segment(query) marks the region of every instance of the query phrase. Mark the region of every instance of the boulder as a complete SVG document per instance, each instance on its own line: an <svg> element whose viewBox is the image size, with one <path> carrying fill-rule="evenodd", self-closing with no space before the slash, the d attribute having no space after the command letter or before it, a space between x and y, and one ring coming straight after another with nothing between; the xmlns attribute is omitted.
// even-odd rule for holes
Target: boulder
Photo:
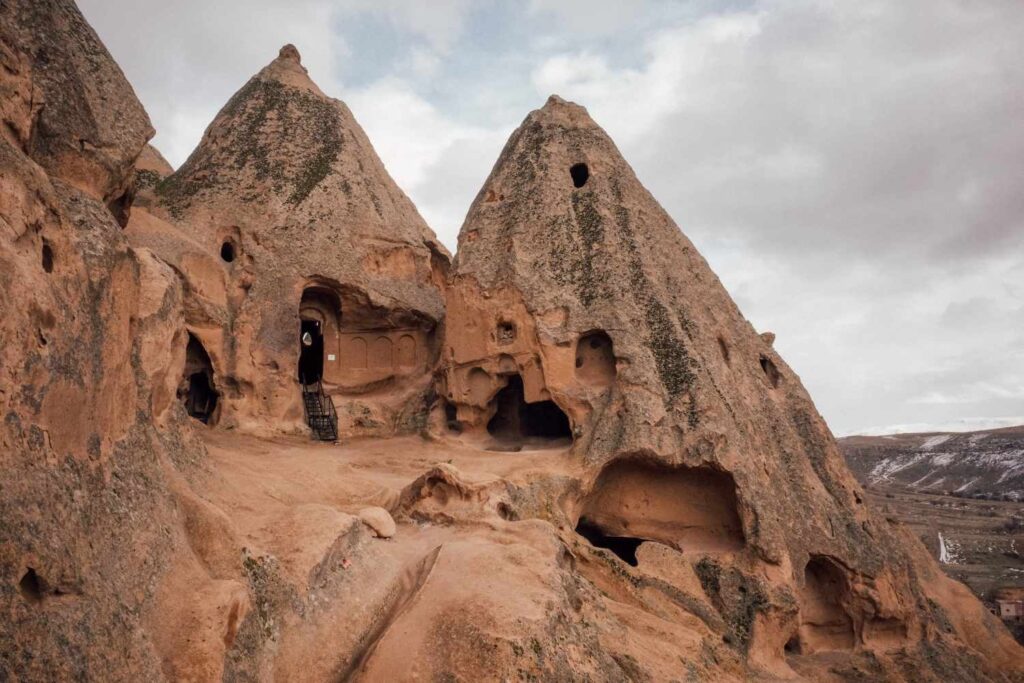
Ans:
<svg viewBox="0 0 1024 683"><path fill-rule="evenodd" d="M396 531L396 525L390 513L382 507L371 506L360 510L358 514L359 518L375 533L377 537L386 539L393 537Z"/></svg>

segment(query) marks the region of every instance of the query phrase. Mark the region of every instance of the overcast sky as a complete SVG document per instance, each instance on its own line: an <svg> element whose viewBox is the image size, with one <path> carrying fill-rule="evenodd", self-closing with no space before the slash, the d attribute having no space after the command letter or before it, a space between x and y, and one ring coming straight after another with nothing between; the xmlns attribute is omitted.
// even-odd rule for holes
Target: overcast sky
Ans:
<svg viewBox="0 0 1024 683"><path fill-rule="evenodd" d="M241 85L291 41L322 90L349 103L391 173L450 250L472 199L512 130L552 92L580 103L609 132L642 180L701 251L756 328L777 332L776 347L800 376L837 435L893 430L962 429L1024 422L1024 3L1020 0L699 1L535 0L523 1L271 0L80 0L81 7L133 84L158 130L154 142L175 167L184 161L217 111Z"/></svg>

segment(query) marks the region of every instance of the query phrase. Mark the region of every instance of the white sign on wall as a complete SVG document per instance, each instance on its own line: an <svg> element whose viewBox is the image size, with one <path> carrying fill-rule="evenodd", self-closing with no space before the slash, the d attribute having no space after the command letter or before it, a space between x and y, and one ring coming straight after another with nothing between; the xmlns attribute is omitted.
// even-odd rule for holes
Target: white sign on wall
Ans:
<svg viewBox="0 0 1024 683"><path fill-rule="evenodd" d="M335 355L333 354L328 354L328 361L335 361Z"/></svg>

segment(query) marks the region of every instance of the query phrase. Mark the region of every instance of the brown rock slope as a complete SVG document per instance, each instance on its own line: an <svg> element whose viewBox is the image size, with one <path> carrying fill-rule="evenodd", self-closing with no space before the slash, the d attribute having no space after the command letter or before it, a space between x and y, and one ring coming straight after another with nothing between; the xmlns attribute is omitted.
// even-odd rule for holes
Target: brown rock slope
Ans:
<svg viewBox="0 0 1024 683"><path fill-rule="evenodd" d="M436 363L436 332L444 310L441 289L449 258L412 204L391 179L346 105L323 94L308 76L294 47L284 46L277 57L236 93L208 128L200 144L181 168L154 185L156 198L128 229L133 244L150 248L182 274L187 284L186 319L198 365L205 365L218 406L207 409L206 421L253 431L295 430L303 424L303 403L295 382L301 373L309 384L319 379L338 404L342 433L389 433L416 430L424 423L431 371ZM310 346L301 354L300 331L311 333ZM189 393L189 377L184 377L181 392Z"/></svg>
<svg viewBox="0 0 1024 683"><path fill-rule="evenodd" d="M551 460L574 459L583 467L577 488L561 490L557 511L544 512L533 496L507 513L515 517L541 515L577 531L635 564L652 541L671 555L675 571L695 573L716 615L705 623L754 671L784 674L791 669L816 677L829 668L840 674L899 679L927 675L946 680L999 675L1001 667L1021 671L1021 650L961 585L946 579L914 538L868 512L829 431L797 377L744 318L700 255L641 184L612 142L581 107L553 96L543 108L530 114L512 136L472 206L462 230L448 293L443 385L449 429L494 451L573 444L565 454L552 450Z"/></svg>
<svg viewBox="0 0 1024 683"><path fill-rule="evenodd" d="M161 676L160 664L139 617L152 598L154 584L168 558L184 546L164 472L198 457L204 448L181 425L187 421L163 383L167 368L176 364L166 342L179 333L181 292L172 273L148 256L131 251L118 222L129 208L134 162L152 131L147 117L117 66L72 3L59 0L17 0L0 4L0 261L0 667L1 680L154 680Z"/></svg>

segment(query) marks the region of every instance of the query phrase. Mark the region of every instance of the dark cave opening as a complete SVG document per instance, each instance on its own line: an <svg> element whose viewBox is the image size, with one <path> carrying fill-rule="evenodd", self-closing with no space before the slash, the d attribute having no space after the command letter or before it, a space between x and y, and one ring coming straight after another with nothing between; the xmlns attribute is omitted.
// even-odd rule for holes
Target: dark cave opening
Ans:
<svg viewBox="0 0 1024 683"><path fill-rule="evenodd" d="M54 254L50 245L44 241L41 254L41 265L46 273L51 273L53 269Z"/></svg>
<svg viewBox="0 0 1024 683"><path fill-rule="evenodd" d="M28 568L26 572L19 582L19 590L22 596L28 601L33 603L37 603L42 601L45 591L44 586L42 581L33 568Z"/></svg>
<svg viewBox="0 0 1024 683"><path fill-rule="evenodd" d="M760 365L765 375L773 388L777 388L781 378L781 374L771 359L763 355L760 358Z"/></svg>
<svg viewBox="0 0 1024 683"><path fill-rule="evenodd" d="M639 566L636 554L637 549L644 539L618 536L609 536L597 525L586 518L582 516L576 526L575 531L586 539L593 546L608 549L625 562L634 567Z"/></svg>
<svg viewBox="0 0 1024 683"><path fill-rule="evenodd" d="M230 241L226 241L221 245L220 255L223 261L230 263L235 260L235 245Z"/></svg>
<svg viewBox="0 0 1024 683"><path fill-rule="evenodd" d="M185 384L178 392L189 416L206 424L214 424L219 394L214 385L213 379L214 373L212 362L209 355L198 338L189 333L184 374Z"/></svg>
<svg viewBox="0 0 1024 683"><path fill-rule="evenodd" d="M320 321L304 319L301 321L300 336L300 353L298 369L298 379L305 385L314 384L321 380L323 374L324 360L324 340Z"/></svg>
<svg viewBox="0 0 1024 683"><path fill-rule="evenodd" d="M525 402L523 382L520 374L508 375L508 383L495 395L496 412L487 425L487 430L490 435L496 438L509 441L519 441L532 438L549 441L572 440L572 433L568 417L553 401L549 400L530 403Z"/></svg>
<svg viewBox="0 0 1024 683"><path fill-rule="evenodd" d="M574 187L579 188L583 187L587 182L589 178L589 170L587 164L583 163L577 163L570 167L570 174L573 181Z"/></svg>

